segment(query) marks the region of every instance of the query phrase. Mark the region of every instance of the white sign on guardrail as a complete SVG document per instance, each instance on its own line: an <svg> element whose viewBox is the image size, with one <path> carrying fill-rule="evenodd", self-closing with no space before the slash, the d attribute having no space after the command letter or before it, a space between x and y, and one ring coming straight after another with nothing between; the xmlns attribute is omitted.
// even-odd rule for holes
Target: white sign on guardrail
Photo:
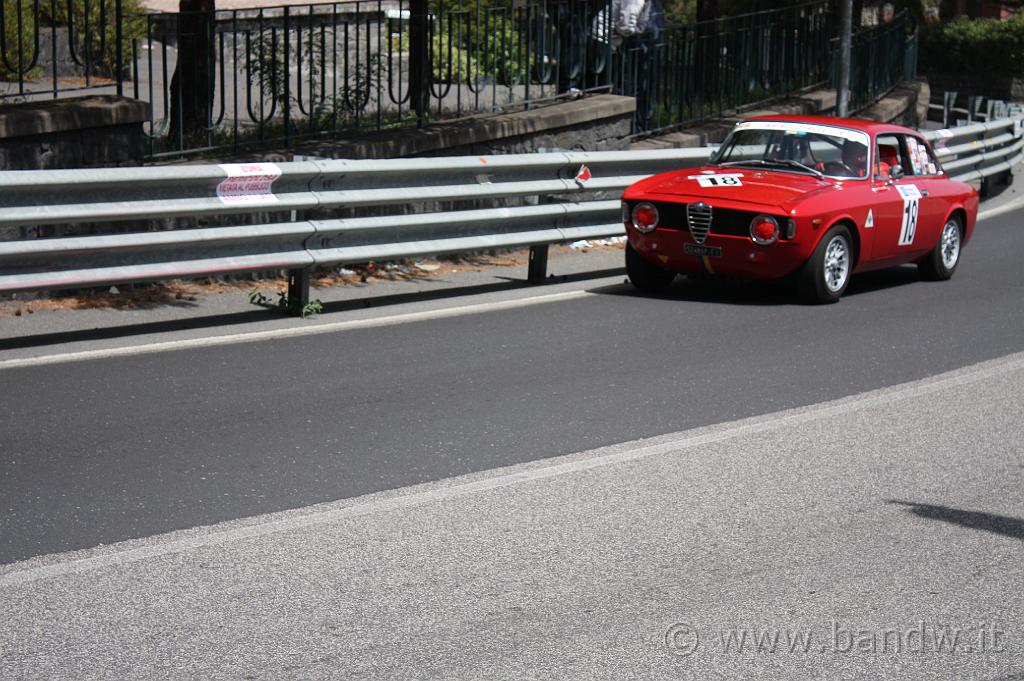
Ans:
<svg viewBox="0 0 1024 681"><path fill-rule="evenodd" d="M250 163L246 164L218 164L227 173L227 177L218 184L216 191L218 197L224 204L265 205L277 203L279 199L273 194L272 187L274 182L281 176L282 172L278 166L272 163Z"/></svg>

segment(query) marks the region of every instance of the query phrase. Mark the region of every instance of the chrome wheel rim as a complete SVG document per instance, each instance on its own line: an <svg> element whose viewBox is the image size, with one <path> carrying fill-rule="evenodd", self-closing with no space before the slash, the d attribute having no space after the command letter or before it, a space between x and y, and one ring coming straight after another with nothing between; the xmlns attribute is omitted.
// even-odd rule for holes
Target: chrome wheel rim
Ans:
<svg viewBox="0 0 1024 681"><path fill-rule="evenodd" d="M849 273L850 259L849 246L845 237L837 235L830 240L825 249L824 266L824 282L829 291L833 293L840 291L845 286Z"/></svg>
<svg viewBox="0 0 1024 681"><path fill-rule="evenodd" d="M960 249L960 235L959 226L956 221L952 220L946 223L940 238L940 253L943 264L946 269L952 269L956 264L958 260Z"/></svg>

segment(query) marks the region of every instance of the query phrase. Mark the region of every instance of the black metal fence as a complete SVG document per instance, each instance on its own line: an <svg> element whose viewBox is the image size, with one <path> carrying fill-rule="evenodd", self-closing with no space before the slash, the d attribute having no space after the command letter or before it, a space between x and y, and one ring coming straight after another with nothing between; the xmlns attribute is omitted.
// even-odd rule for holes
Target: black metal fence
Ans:
<svg viewBox="0 0 1024 681"><path fill-rule="evenodd" d="M429 65L426 91L414 99L409 7L406 3L377 0L217 12L212 15L154 15L147 17L145 36L132 42L130 94L152 103L152 156L267 142L286 144L294 140L350 130L375 130L422 125L430 121L535 104L573 87L590 91L610 89L611 46L588 42L588 26L577 27L575 17L592 17L591 23L609 20L601 11L607 0L539 1L506 6L448 5L441 0L429 17L426 46ZM189 100L202 101L198 88L212 97L206 120L197 125ZM183 86L187 80L200 85L190 91ZM172 82L177 67L182 86Z"/></svg>
<svg viewBox="0 0 1024 681"><path fill-rule="evenodd" d="M814 2L802 6L766 11L652 31L627 41L618 52L615 74L615 91L637 97L636 131L655 132L735 111L746 105L797 91L828 80L831 60L832 17L828 2Z"/></svg>
<svg viewBox="0 0 1024 681"><path fill-rule="evenodd" d="M916 74L918 35L916 24L907 11L903 11L890 21L858 32L853 39L851 59L850 88L850 110L865 107L902 79L912 79ZM835 72L833 68L832 85L836 82Z"/></svg>
<svg viewBox="0 0 1024 681"><path fill-rule="evenodd" d="M130 19L123 14L125 0L0 0L0 103L43 97L53 98L67 94L104 89L119 93L127 67L124 51L126 40L125 30L138 29L138 19Z"/></svg>
<svg viewBox="0 0 1024 681"><path fill-rule="evenodd" d="M0 0L0 102L94 92L123 94L151 103L150 158L257 145L283 144L320 135L415 126L439 119L533 105L573 91L609 91L637 98L634 132L654 132L717 116L760 101L833 81L836 46L829 3L824 1L682 26L664 26L657 0L649 0L643 30L627 36L616 25L619 3L605 0L431 0L425 23L426 78L417 86L411 11L407 0L365 0L212 12L140 14L127 11L129 0ZM851 104L863 105L906 74L912 75L916 57L910 17L902 15L888 24L859 33L854 40Z"/></svg>

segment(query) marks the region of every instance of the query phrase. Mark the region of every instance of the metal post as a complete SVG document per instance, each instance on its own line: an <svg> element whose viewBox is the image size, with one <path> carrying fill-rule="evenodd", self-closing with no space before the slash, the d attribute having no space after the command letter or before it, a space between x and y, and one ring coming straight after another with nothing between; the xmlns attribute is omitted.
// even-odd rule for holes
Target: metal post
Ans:
<svg viewBox="0 0 1024 681"><path fill-rule="evenodd" d="M840 41L838 67L837 110L837 116L844 117L849 115L848 105L849 97L852 33L852 0L842 0L840 6L841 10L840 25Z"/></svg>
<svg viewBox="0 0 1024 681"><path fill-rule="evenodd" d="M299 315L309 302L310 286L310 268L288 270L288 289L287 296L289 313L295 315Z"/></svg>
<svg viewBox="0 0 1024 681"><path fill-rule="evenodd" d="M291 115L290 106L291 93L290 88L291 68L290 41L290 9L288 5L283 6L283 55L282 59L284 84L283 104L284 124L284 142L287 146L290 136ZM301 80L302 76L301 69L297 76Z"/></svg>
<svg viewBox="0 0 1024 681"><path fill-rule="evenodd" d="M547 266L549 245L544 245L535 245L530 247L528 271L528 282L531 284L543 284L547 275Z"/></svg>
<svg viewBox="0 0 1024 681"><path fill-rule="evenodd" d="M417 116L417 127L423 127L427 119L431 72L429 40L429 10L427 0L410 0L409 42L409 93L410 105Z"/></svg>
<svg viewBox="0 0 1024 681"><path fill-rule="evenodd" d="M115 46L116 94L123 97L123 72L124 68L123 57L123 11L122 0L115 0Z"/></svg>
<svg viewBox="0 0 1024 681"><path fill-rule="evenodd" d="M952 113L958 94L956 91L948 91L944 93L943 100L943 127L946 128L950 127L952 119Z"/></svg>

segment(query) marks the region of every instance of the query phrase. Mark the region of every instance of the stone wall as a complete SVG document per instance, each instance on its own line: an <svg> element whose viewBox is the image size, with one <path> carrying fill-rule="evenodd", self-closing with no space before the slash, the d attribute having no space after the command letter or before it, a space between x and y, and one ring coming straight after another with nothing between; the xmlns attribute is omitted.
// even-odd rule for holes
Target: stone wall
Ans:
<svg viewBox="0 0 1024 681"><path fill-rule="evenodd" d="M686 148L701 147L711 143L720 143L738 122L746 118L779 115L834 115L836 100L836 90L817 90L796 96L778 100L746 110L735 116L708 121L692 127L640 140L631 145L632 149ZM926 120L929 100L929 85L927 81L915 80L900 82L882 98L863 109L853 112L853 117L894 123L920 129Z"/></svg>
<svg viewBox="0 0 1024 681"><path fill-rule="evenodd" d="M913 128L921 128L927 120L928 106L930 99L930 84L922 79L913 81L901 81L884 97L877 102L862 110L857 112L857 117L899 124Z"/></svg>
<svg viewBox="0 0 1024 681"><path fill-rule="evenodd" d="M0 170L22 170L133 166L143 164L144 146L143 123L149 119L148 104L132 99L110 95L84 97L13 104L0 107Z"/></svg>
<svg viewBox="0 0 1024 681"><path fill-rule="evenodd" d="M329 140L294 144L291 155L267 153L266 160L290 160L292 155L306 157L363 159L527 153L543 150L565 150L598 151L627 149L635 103L634 98L609 95L596 95L513 113L475 116L416 129L366 135L354 140Z"/></svg>

